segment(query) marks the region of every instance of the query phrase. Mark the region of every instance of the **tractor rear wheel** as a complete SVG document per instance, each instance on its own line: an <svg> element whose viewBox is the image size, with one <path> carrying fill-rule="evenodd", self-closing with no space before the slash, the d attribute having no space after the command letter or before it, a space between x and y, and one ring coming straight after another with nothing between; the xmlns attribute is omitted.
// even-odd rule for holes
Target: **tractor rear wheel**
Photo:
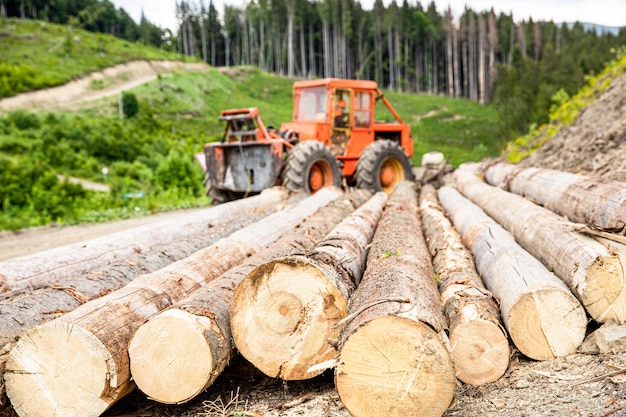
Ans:
<svg viewBox="0 0 626 417"><path fill-rule="evenodd" d="M365 189L372 192L383 191L390 194L398 183L404 180L413 180L412 165L410 160L400 145L392 140L380 139L372 143L366 147L358 159L355 176L357 188Z"/></svg>
<svg viewBox="0 0 626 417"><path fill-rule="evenodd" d="M303 190L309 194L313 194L323 187L330 186L342 187L342 175L335 157L329 148L322 143L314 140L309 140L297 144L289 153L286 160L285 168L282 175L282 185L290 191Z"/></svg>

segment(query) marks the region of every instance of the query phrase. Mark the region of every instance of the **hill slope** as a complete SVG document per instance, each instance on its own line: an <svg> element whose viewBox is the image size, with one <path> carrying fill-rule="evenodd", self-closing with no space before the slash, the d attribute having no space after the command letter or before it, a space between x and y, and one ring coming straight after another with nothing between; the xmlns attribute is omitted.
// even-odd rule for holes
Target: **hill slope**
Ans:
<svg viewBox="0 0 626 417"><path fill-rule="evenodd" d="M626 120L623 116L626 112L626 73L613 81L608 88L599 97L597 101L586 107L571 126L561 128L545 145L521 162L525 166L536 166L586 174L611 179L626 181Z"/></svg>

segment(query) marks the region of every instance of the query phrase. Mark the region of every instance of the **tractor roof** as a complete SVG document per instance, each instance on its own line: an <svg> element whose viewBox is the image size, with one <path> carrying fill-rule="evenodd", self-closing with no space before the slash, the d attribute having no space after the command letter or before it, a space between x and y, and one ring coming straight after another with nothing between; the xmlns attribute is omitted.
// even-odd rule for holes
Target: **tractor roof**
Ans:
<svg viewBox="0 0 626 417"><path fill-rule="evenodd" d="M294 89L311 87L321 87L323 86L329 88L345 88L349 89L352 88L369 89L373 90L377 89L377 84L375 81L367 80L342 79L334 78L323 78L325 79L320 79L300 81L295 82L293 86Z"/></svg>

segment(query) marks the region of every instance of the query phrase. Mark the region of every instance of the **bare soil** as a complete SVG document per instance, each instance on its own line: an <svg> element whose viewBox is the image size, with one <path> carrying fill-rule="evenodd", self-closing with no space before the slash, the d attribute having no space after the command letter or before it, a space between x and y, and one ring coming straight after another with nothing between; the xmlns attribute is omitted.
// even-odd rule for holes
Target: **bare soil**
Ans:
<svg viewBox="0 0 626 417"><path fill-rule="evenodd" d="M616 351L595 355L578 353L549 361L533 361L514 351L507 372L499 381L476 388L459 382L455 398L444 416L482 417L487 416L517 417L528 416L626 416L626 372L626 345ZM105 413L109 417L225 416L280 417L349 417L334 388L332 370L310 381L285 382L262 375L239 355L212 386L189 403L178 405L164 405L149 400L138 389L121 400ZM626 122L623 116L626 112L626 76L622 76L599 99L597 103L589 107L572 127L562 130L546 145L525 163L622 180L626 180ZM56 246L95 237L182 213L172 212L154 216L100 225L86 225L66 227L46 227L14 233L0 232L0 258L24 255ZM596 324L590 322L589 330L595 330ZM0 102L0 109L6 109L6 104ZM29 106L32 101L24 101Z"/></svg>

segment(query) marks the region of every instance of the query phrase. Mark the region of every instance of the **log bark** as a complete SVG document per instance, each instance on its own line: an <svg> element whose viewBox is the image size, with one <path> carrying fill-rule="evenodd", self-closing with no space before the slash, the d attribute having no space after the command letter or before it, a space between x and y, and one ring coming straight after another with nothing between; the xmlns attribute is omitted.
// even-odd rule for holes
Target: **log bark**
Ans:
<svg viewBox="0 0 626 417"><path fill-rule="evenodd" d="M423 236L418 211L416 194L409 182L402 182L395 189L384 209L370 248L362 281L350 299L348 315L349 321L341 332L339 343L339 363L335 371L335 384L341 400L352 416L441 416L452 401L456 385L453 365L443 337L446 325L429 255Z"/></svg>
<svg viewBox="0 0 626 417"><path fill-rule="evenodd" d="M173 404L186 402L205 390L224 369L234 355L234 345L231 340L230 321L231 304L235 288L250 272L260 265L278 257L285 256L294 251L300 252L310 248L319 241L338 223L366 200L372 194L362 189L336 200L331 204L320 209L292 231L284 235L276 242L247 259L244 263L232 269L151 319L137 330L129 344L130 369L133 379L139 388L152 399L160 402Z"/></svg>
<svg viewBox="0 0 626 417"><path fill-rule="evenodd" d="M52 286L65 286L69 280L83 278L83 286L95 286L84 291L107 291L109 281L113 281L112 285L119 287L121 282L127 282L133 277L154 271L185 257L205 246L205 235L210 234L217 228L259 211L273 212L271 208L287 198L287 192L280 188L272 188L258 196L231 202L225 205L209 208L193 214L186 214L176 218L147 225L89 240L66 245L31 255L15 258L0 263L0 297L5 299Z"/></svg>
<svg viewBox="0 0 626 417"><path fill-rule="evenodd" d="M485 167L485 180L490 184L529 198L556 213L566 217L573 222L584 223L594 228L620 234L626 235L626 183L621 181L610 181L567 172L536 168L522 168L504 162Z"/></svg>
<svg viewBox="0 0 626 417"><path fill-rule="evenodd" d="M497 299L485 287L476 270L472 255L463 243L460 236L451 223L438 200L435 188L430 185L425 185L420 192L420 208L424 232L432 259L445 314L449 322L449 335L452 360L454 364L457 378L465 383L476 386L496 381L502 376L508 367L510 354L508 338L500 320L500 312Z"/></svg>
<svg viewBox="0 0 626 417"><path fill-rule="evenodd" d="M334 358L336 354L336 340L340 331L336 323L346 317L348 298L362 277L368 247L387 198L386 193L380 192L343 221L323 240L307 253L273 259L259 266L244 279L235 291L231 313L232 333L238 351L259 370L269 376L289 380L302 380L312 378L322 373L323 369L308 371L312 366Z"/></svg>
<svg viewBox="0 0 626 417"><path fill-rule="evenodd" d="M444 208L451 216L453 224L462 237L464 243L473 254L477 269L481 276L486 287L500 299L502 319L513 342L520 352L533 359L546 360L574 353L584 338L586 327L586 317L584 309L565 284L536 259L515 242L513 237L478 207L453 188L446 185L438 190L438 196Z"/></svg>
<svg viewBox="0 0 626 417"><path fill-rule="evenodd" d="M597 321L603 323L609 320L614 320L621 324L626 323L626 263L622 262L616 251L612 251L594 239L573 231L574 225L562 217L515 194L490 186L468 171L457 170L454 175L458 189L513 235L519 244L565 282L592 318Z"/></svg>
<svg viewBox="0 0 626 417"><path fill-rule="evenodd" d="M85 304L69 313L48 323L32 328L23 335L10 353L7 363L5 379L7 393L14 408L20 416L51 416L61 412L66 416L98 416L135 387L131 380L127 347L132 335L139 326L162 310L218 276L277 239L283 233L296 225L315 210L340 196L341 190L327 187L295 206L271 215L188 257L156 272L139 277L121 289Z"/></svg>

